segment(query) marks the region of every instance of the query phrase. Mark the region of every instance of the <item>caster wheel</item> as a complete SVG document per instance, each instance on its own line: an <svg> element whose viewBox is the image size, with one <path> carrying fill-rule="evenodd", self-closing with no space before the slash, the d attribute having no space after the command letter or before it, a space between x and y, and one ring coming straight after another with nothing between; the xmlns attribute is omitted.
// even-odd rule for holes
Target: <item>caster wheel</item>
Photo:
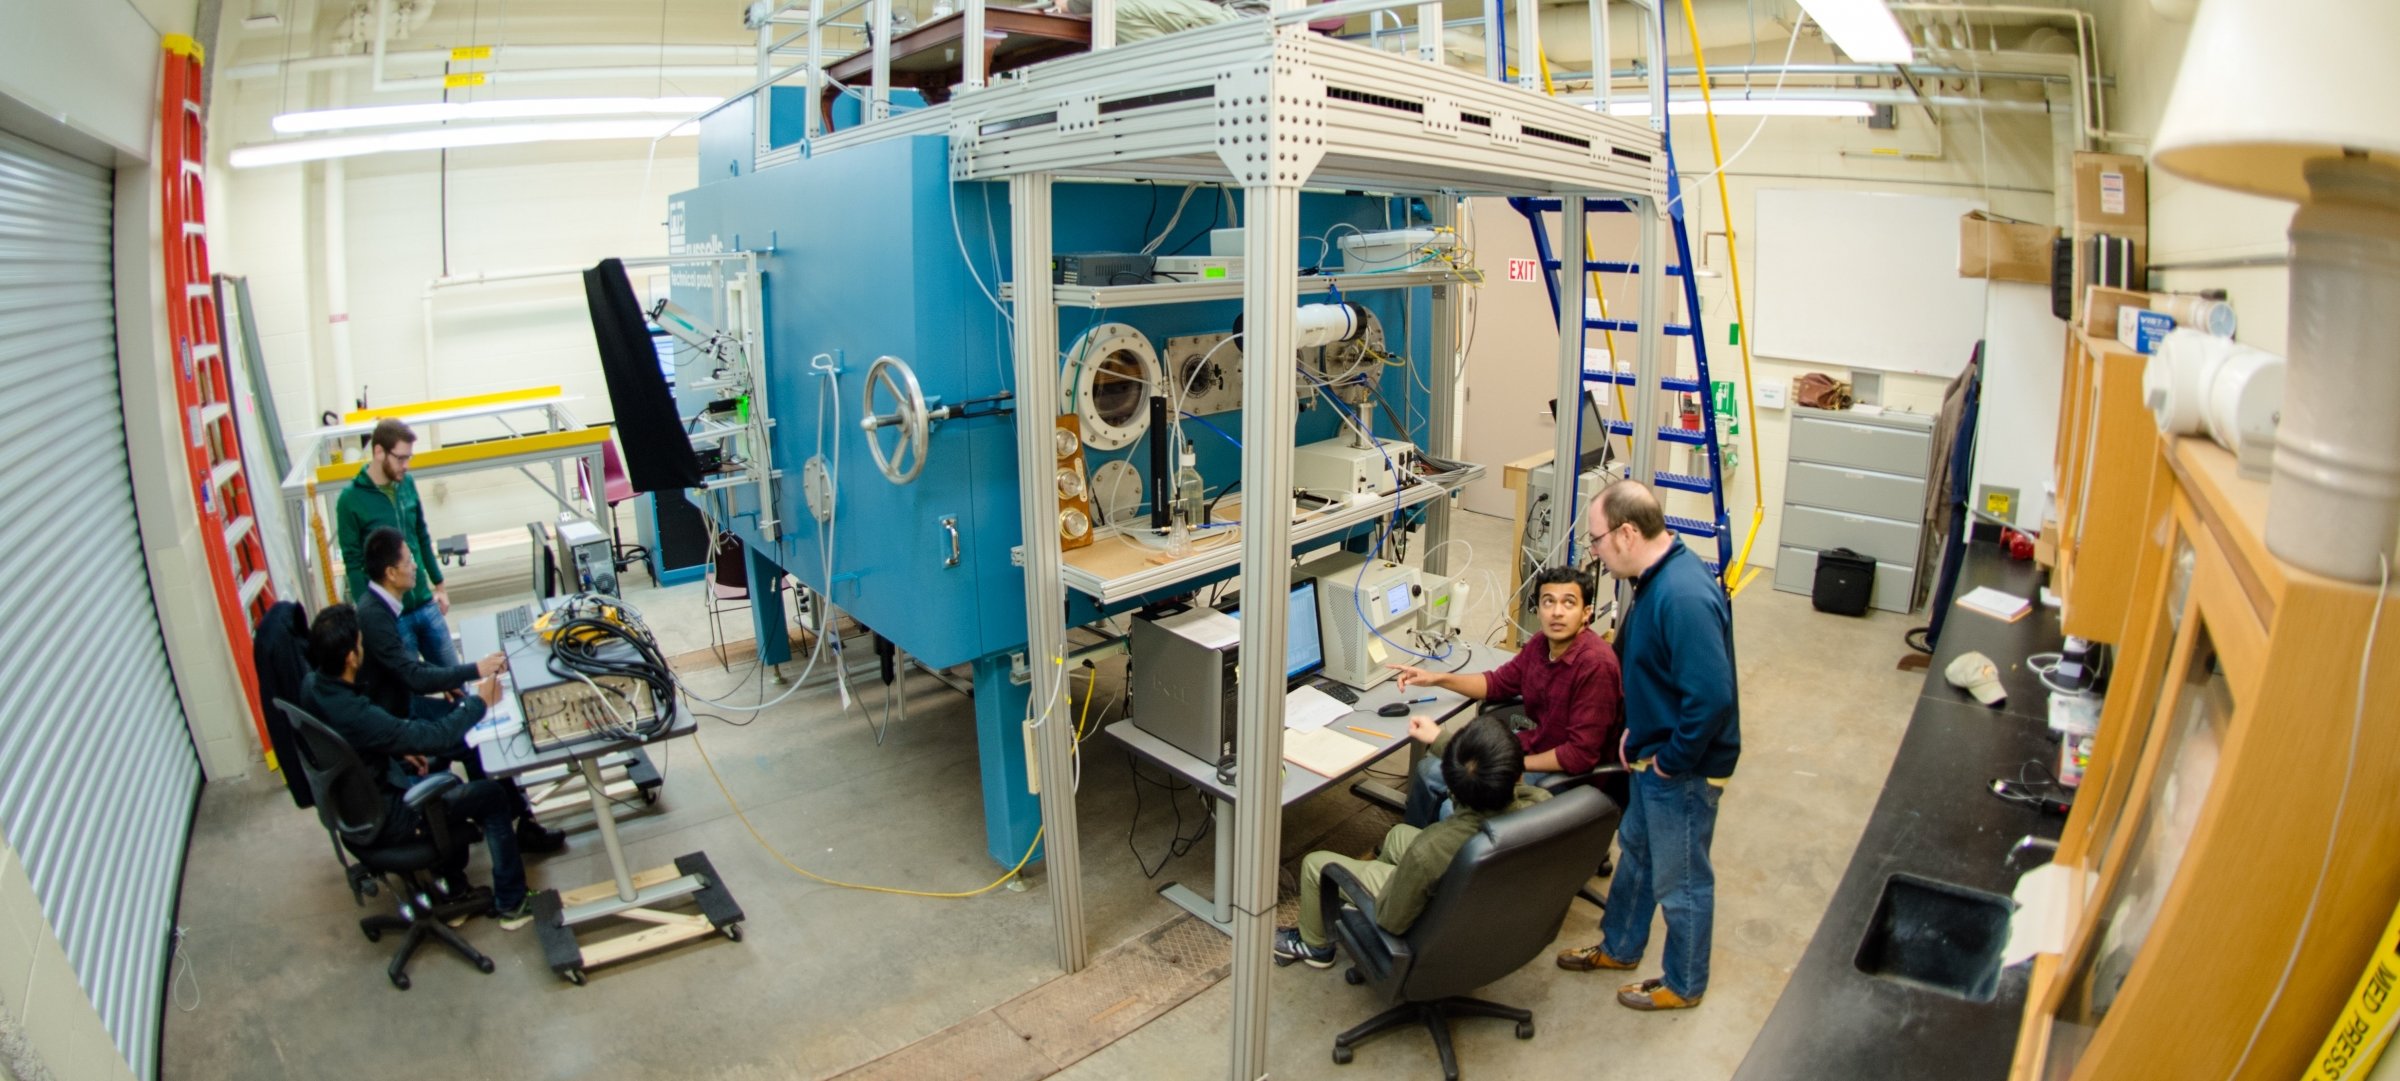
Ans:
<svg viewBox="0 0 2400 1081"><path fill-rule="evenodd" d="M720 930L730 941L741 942L743 935L740 923L724 925Z"/></svg>
<svg viewBox="0 0 2400 1081"><path fill-rule="evenodd" d="M1346 1065L1353 1061L1353 1052L1349 1047L1335 1046L1332 1050L1332 1059L1335 1064Z"/></svg>
<svg viewBox="0 0 2400 1081"><path fill-rule="evenodd" d="M1535 1034L1535 1024L1530 1020L1515 1023L1515 1037L1521 1040L1532 1039Z"/></svg>
<svg viewBox="0 0 2400 1081"><path fill-rule="evenodd" d="M379 942L381 937L381 930L371 929L363 929L363 934L369 942Z"/></svg>
<svg viewBox="0 0 2400 1081"><path fill-rule="evenodd" d="M583 969L575 968L562 973L563 978L572 985L583 986L586 982L586 975Z"/></svg>
<svg viewBox="0 0 2400 1081"><path fill-rule="evenodd" d="M1355 968L1345 969L1344 978L1347 983L1354 986L1364 984L1365 978L1361 972Z"/></svg>
<svg viewBox="0 0 2400 1081"><path fill-rule="evenodd" d="M403 991L410 989L411 983L406 973L392 973L389 978L394 987Z"/></svg>
<svg viewBox="0 0 2400 1081"><path fill-rule="evenodd" d="M496 964L487 956L476 959L475 965L479 972L490 975L496 971Z"/></svg>

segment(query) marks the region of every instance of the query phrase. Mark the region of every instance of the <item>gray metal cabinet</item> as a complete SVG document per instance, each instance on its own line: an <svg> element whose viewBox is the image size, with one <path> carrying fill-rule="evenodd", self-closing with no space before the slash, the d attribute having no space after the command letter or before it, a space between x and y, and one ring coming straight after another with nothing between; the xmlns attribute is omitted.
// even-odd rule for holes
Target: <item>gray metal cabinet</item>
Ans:
<svg viewBox="0 0 2400 1081"><path fill-rule="evenodd" d="M1913 608L1914 580L1924 540L1923 514L1933 418L1925 414L1895 413L1873 414L1794 407L1791 412L1781 543L1775 566L1775 588L1789 592L1810 594L1818 552L1847 547L1878 562L1871 603L1879 609L1905 613Z"/></svg>

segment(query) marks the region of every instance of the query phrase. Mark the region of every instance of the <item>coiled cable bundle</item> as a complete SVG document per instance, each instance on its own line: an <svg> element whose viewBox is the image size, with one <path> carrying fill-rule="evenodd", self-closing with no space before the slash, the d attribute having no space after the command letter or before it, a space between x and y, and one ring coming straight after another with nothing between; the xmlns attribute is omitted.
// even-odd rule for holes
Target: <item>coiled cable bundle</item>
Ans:
<svg viewBox="0 0 2400 1081"><path fill-rule="evenodd" d="M665 732L675 718L677 698L674 676L637 610L617 598L594 593L578 593L543 618L541 630L552 646L547 665L552 674L579 680L591 688L615 718L607 734L624 739L649 740ZM621 688L629 681L642 683L650 689L648 716L642 716L642 706Z"/></svg>

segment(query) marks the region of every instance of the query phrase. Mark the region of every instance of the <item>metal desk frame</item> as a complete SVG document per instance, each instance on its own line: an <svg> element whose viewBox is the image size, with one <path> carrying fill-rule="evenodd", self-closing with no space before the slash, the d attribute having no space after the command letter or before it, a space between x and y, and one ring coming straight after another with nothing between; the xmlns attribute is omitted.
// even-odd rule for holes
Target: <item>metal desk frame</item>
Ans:
<svg viewBox="0 0 2400 1081"><path fill-rule="evenodd" d="M1407 718L1386 718L1374 712L1382 705L1428 695L1437 699L1420 710L1442 723L1475 705L1476 700L1445 691L1417 687L1403 693L1390 680L1361 694L1350 715L1332 722L1343 735L1377 747L1374 753L1339 775L1330 777L1284 762L1278 803L1281 810L1343 783L1410 742L1406 732ZM1216 801L1219 819L1231 822L1237 791L1218 779L1216 767L1144 731L1130 718L1107 726L1104 731L1139 756L1169 771ZM1230 936L1233 932L1231 873L1235 863L1234 838L1230 829L1216 828L1213 891L1206 897L1177 881L1161 887L1158 894ZM1483 672L1504 663L1509 653L1491 647L1461 645L1454 648L1465 655L1452 660L1463 671ZM1347 730L1352 725L1391 733L1385 739L1367 739ZM1421 753L1413 749L1410 758L1412 769Z"/></svg>

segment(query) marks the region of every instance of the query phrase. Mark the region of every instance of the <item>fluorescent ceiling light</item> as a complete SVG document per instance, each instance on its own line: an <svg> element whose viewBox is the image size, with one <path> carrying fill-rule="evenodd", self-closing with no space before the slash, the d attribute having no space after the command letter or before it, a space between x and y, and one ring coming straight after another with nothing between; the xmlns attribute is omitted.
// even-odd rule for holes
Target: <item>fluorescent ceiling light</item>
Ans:
<svg viewBox="0 0 2400 1081"><path fill-rule="evenodd" d="M237 169L388 152L565 141L659 138L686 124L676 119L644 119L449 127L274 142L236 148L229 154L229 163Z"/></svg>
<svg viewBox="0 0 2400 1081"><path fill-rule="evenodd" d="M714 97L674 97L656 98L618 97L610 98L540 98L354 107L281 114L272 119L273 130L284 135L356 128L429 124L456 121L514 120L577 117L657 115L690 116L717 106L723 99Z"/></svg>
<svg viewBox="0 0 2400 1081"><path fill-rule="evenodd" d="M1765 99L1722 98L1714 101L1714 111L1721 116L1867 117L1873 114L1873 107L1865 101L1800 98ZM1612 100L1608 107L1609 114L1615 116L1649 116L1652 104L1646 99ZM1695 98L1669 100L1668 111L1670 115L1698 115L1706 112L1708 103Z"/></svg>
<svg viewBox="0 0 2400 1081"><path fill-rule="evenodd" d="M1832 41L1855 61L1866 63L1906 64L1914 61L1913 46L1884 0L1799 0L1801 7L1817 22Z"/></svg>

